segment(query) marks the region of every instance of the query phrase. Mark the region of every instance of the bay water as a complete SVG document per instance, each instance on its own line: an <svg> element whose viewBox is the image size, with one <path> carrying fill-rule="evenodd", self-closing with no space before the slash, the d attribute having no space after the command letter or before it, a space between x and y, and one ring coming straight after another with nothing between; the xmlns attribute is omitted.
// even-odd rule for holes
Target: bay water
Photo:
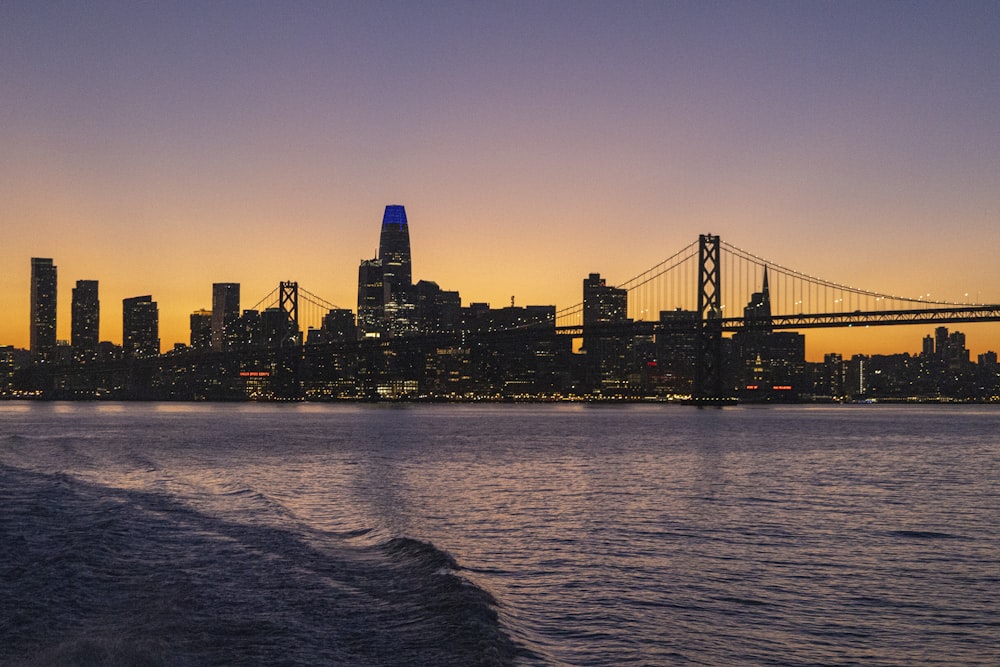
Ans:
<svg viewBox="0 0 1000 667"><path fill-rule="evenodd" d="M998 665L1000 660L1000 409L989 406L816 406L693 408L672 405L516 404L406 405L329 404L39 403L5 402L0 404L0 664L9 665Z"/></svg>

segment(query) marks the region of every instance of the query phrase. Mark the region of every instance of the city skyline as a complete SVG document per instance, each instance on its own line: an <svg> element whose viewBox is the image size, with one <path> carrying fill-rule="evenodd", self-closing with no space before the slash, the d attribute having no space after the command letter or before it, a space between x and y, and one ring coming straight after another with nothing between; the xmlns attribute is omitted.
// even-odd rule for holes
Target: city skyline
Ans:
<svg viewBox="0 0 1000 667"><path fill-rule="evenodd" d="M461 300L459 290L444 292L432 279L421 279L418 284L412 280L408 222L404 204L388 204L385 208L380 225L379 242L375 258L360 260L355 308L338 308L336 315L351 314L358 338L404 336L417 332L418 300L446 298L456 308L492 308L490 303ZM39 358L46 358L57 344L72 344L74 358L94 354L99 339L96 330L100 317L99 280L77 280L72 292L72 339L58 339L51 321L55 310L57 271L53 258L31 258L32 306L29 328L33 337L41 330L46 338L39 345ZM136 305L152 307L152 335L153 342L142 342L138 356L150 356L169 351L177 346L199 348L195 340L205 338L205 345L215 351L226 349L226 328L251 306L240 302L240 283L212 283L212 309L197 308L188 314L187 338L171 345L159 338L158 304L148 295L123 299L121 348L134 347L129 313ZM580 303L583 324L615 320L627 317L629 291L610 285L597 273L592 273L584 280ZM748 331L760 330L773 337L789 336L800 340L791 346L800 348L799 356L810 362L817 362L832 354L849 358L855 355L833 350L818 351L813 345L812 355L806 354L805 334L796 332L772 333L768 280L768 267L765 263L761 277L761 291L750 294L742 316ZM647 321L663 321L694 313L667 305ZM945 328L931 321L916 321L888 328L894 330L934 326L936 333ZM323 314L321 322L298 322L304 343L307 326L327 329L329 316ZM861 356L910 354L910 348L879 353L860 352ZM968 347L969 352L975 356L997 354L995 349ZM964 322L965 327L982 328L999 326L991 322ZM927 332L914 356L927 353L927 342L931 335ZM552 311L548 318L555 318L557 305L528 306ZM803 331L822 336L824 329L807 328ZM607 316L599 313L604 306L604 300L609 298ZM423 293L425 283L437 296ZM957 332L962 338L961 349L966 349L964 332ZM278 307L279 297L275 296L272 306ZM886 327L874 327L880 334ZM372 286L377 294L373 303ZM148 314L139 316L146 323ZM112 336L108 343L119 343ZM732 341L741 339L737 333Z"/></svg>
<svg viewBox="0 0 1000 667"><path fill-rule="evenodd" d="M344 308L356 309L357 263L377 247L371 224L388 201L406 204L412 227L413 280L432 279L471 302L572 305L580 301L580 280L595 272L617 285L709 231L789 267L875 291L956 301L1000 301L1000 130L1000 13L991 2L892 5L763 3L750 6L684 3L457 5L287 8L220 4L209 8L51 7L9 2L0 11L0 93L6 102L0 139L0 225L0 343L28 347L30 257L53 258L59 270L58 339L70 339L70 290L77 280L100 281L102 340L118 340L122 329L120 300L150 293L159 306L162 347L187 340L190 313L211 306L212 283L239 282L247 306L283 280L294 280ZM917 352L925 329L914 327L808 332L806 355ZM1000 349L1000 325L964 326L972 353Z"/></svg>

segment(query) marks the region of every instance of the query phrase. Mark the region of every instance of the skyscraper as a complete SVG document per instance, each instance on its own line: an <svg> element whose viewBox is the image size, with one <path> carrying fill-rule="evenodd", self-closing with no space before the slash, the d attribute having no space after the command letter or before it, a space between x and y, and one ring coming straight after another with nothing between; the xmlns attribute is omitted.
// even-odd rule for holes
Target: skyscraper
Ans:
<svg viewBox="0 0 1000 667"><path fill-rule="evenodd" d="M30 307L31 311L30 350L33 360L43 361L49 358L56 346L57 280L57 269L51 258L31 258L31 284Z"/></svg>
<svg viewBox="0 0 1000 667"><path fill-rule="evenodd" d="M240 283L213 283L212 313L212 349L216 351L222 351L228 347L226 332L226 328L240 316Z"/></svg>
<svg viewBox="0 0 1000 667"><path fill-rule="evenodd" d="M412 283L411 254L407 217L404 206L400 205L387 205L384 212L381 230L378 258L382 263L384 279L390 290L391 295L401 290L408 290Z"/></svg>
<svg viewBox="0 0 1000 667"><path fill-rule="evenodd" d="M71 333L71 343L74 359L79 361L96 358L99 340L100 307L98 295L98 280L78 280L72 292Z"/></svg>
<svg viewBox="0 0 1000 667"><path fill-rule="evenodd" d="M590 325L595 325L627 321L627 290L607 285L605 279L601 278L599 273L591 273L583 283L583 325L585 329ZM583 346L587 346L586 339Z"/></svg>
<svg viewBox="0 0 1000 667"><path fill-rule="evenodd" d="M765 265L763 273L762 288L761 292L753 293L750 301L744 309L744 319L746 330L751 330L759 334L772 334L772 317L769 291L767 267Z"/></svg>
<svg viewBox="0 0 1000 667"><path fill-rule="evenodd" d="M805 359L805 336L796 332L773 332L772 314L767 267L763 270L762 290L752 294L749 302L744 308L744 328L731 337L736 356L740 361L736 383L740 399L748 401L780 401L795 400L804 371Z"/></svg>
<svg viewBox="0 0 1000 667"><path fill-rule="evenodd" d="M158 310L157 303L152 300L151 296L147 295L123 299L123 350L126 357L150 357L160 355L160 343L158 331Z"/></svg>
<svg viewBox="0 0 1000 667"><path fill-rule="evenodd" d="M211 348L212 342L212 311L202 309L194 312L190 315L190 347L199 350L207 350Z"/></svg>
<svg viewBox="0 0 1000 667"><path fill-rule="evenodd" d="M597 273L592 273L583 282L583 347L587 354L586 361L587 376L584 383L591 389L619 390L625 383L631 339L611 329L610 325L627 322L627 290L607 285L605 280Z"/></svg>
<svg viewBox="0 0 1000 667"><path fill-rule="evenodd" d="M388 299L388 287L384 281L383 266L379 259L361 260L359 267L357 312L358 316L358 337L380 337L387 331L384 324L385 306Z"/></svg>
<svg viewBox="0 0 1000 667"><path fill-rule="evenodd" d="M381 228L378 256L370 260L362 260L359 267L358 294L358 334L362 337L391 337L411 334L417 332L416 297L413 290L410 246L407 216L403 205L386 205Z"/></svg>

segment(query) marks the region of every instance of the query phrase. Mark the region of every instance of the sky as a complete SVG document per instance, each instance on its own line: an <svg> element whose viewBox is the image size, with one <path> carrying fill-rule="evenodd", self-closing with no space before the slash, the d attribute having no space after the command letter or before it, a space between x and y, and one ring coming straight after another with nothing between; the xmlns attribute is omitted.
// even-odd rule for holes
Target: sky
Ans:
<svg viewBox="0 0 1000 667"><path fill-rule="evenodd" d="M162 348L188 340L188 314L211 305L212 282L240 282L246 309L287 279L341 307L355 309L358 262L375 256L384 205L403 204L409 219L414 276L460 292L464 303L574 305L582 299L582 279L597 271L612 284L622 283L707 234L798 271L881 293L1000 304L1000 5L996 2L356 2L0 2L0 345L28 346L30 257L52 257L59 270L59 339L69 339L71 289L80 278L100 280L101 338L121 343L121 299L150 293L159 305ZM918 352L928 326L807 331L807 355ZM973 353L1000 349L1000 324L959 324Z"/></svg>

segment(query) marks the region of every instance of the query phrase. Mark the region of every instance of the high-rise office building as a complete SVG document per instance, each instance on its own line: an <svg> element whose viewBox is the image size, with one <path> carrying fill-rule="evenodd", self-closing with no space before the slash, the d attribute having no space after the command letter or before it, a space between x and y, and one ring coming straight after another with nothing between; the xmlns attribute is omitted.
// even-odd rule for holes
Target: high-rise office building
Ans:
<svg viewBox="0 0 1000 667"><path fill-rule="evenodd" d="M30 350L33 359L39 361L47 360L54 351L56 346L57 290L57 269L51 258L31 258L31 283L30 306L31 311Z"/></svg>
<svg viewBox="0 0 1000 667"><path fill-rule="evenodd" d="M394 337L410 335L419 332L417 295L412 284L411 256L407 217L404 206L399 205L388 205L385 209L381 229L378 257L362 261L359 267L358 298L358 334L362 337Z"/></svg>
<svg viewBox="0 0 1000 667"><path fill-rule="evenodd" d="M212 313L212 349L216 351L222 351L228 348L226 328L240 316L240 283L213 283Z"/></svg>
<svg viewBox="0 0 1000 667"><path fill-rule="evenodd" d="M381 229L378 258L382 263L384 279L392 295L398 291L409 289L412 283L411 254L407 217L404 206L400 205L387 205L385 209Z"/></svg>
<svg viewBox="0 0 1000 667"><path fill-rule="evenodd" d="M357 337L356 326L354 315L349 309L332 309L323 317L322 326L322 330L326 333L328 340L352 340Z"/></svg>
<svg viewBox="0 0 1000 667"><path fill-rule="evenodd" d="M586 360L587 376L584 383L593 389L601 388L611 390L621 388L626 379L631 339L613 328L614 324L627 322L627 290L607 285L605 280L597 273L591 273L583 282L583 347L587 355Z"/></svg>
<svg viewBox="0 0 1000 667"><path fill-rule="evenodd" d="M421 332L425 334L450 333L459 330L461 322L461 300L458 292L441 290L438 284L432 281L421 280L414 285L414 289L416 308L416 321Z"/></svg>
<svg viewBox="0 0 1000 667"><path fill-rule="evenodd" d="M190 344L191 348L199 350L209 350L212 346L212 311L201 309L190 314Z"/></svg>
<svg viewBox="0 0 1000 667"><path fill-rule="evenodd" d="M360 337L380 337L387 331L384 323L385 309L389 289L384 280L382 263L380 259L361 260L359 267L358 282L358 333Z"/></svg>
<svg viewBox="0 0 1000 667"><path fill-rule="evenodd" d="M660 388L669 393L680 394L688 394L692 393L697 358L698 344L699 315L697 311L677 309L670 311L659 311L660 330L655 337L656 359L656 378Z"/></svg>
<svg viewBox="0 0 1000 667"><path fill-rule="evenodd" d="M72 292L71 333L71 343L74 359L80 361L96 358L98 349L99 339L100 307L97 280L78 280Z"/></svg>
<svg viewBox="0 0 1000 667"><path fill-rule="evenodd" d="M627 290L607 285L605 280L597 273L591 273L583 283L583 324L585 332L584 346L586 349L586 328L590 325L596 325L627 321Z"/></svg>
<svg viewBox="0 0 1000 667"><path fill-rule="evenodd" d="M123 299L123 351L126 357L150 357L160 355L160 343L158 331L158 310L157 303L152 300L151 296L147 295Z"/></svg>

